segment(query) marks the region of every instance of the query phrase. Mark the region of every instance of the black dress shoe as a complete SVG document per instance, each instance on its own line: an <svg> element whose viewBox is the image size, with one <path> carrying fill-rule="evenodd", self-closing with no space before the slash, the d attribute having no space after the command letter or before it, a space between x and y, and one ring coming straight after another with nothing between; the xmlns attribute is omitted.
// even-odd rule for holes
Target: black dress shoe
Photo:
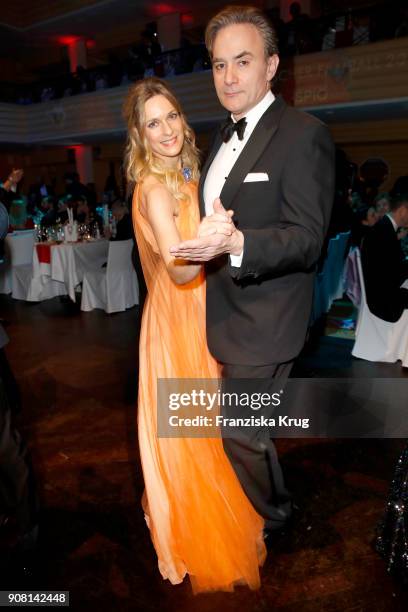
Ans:
<svg viewBox="0 0 408 612"><path fill-rule="evenodd" d="M37 548L38 534L38 525L36 524L23 534L18 534L15 521L6 516L0 515L0 544L1 548L0 565L0 587L15 588L28 588L32 586L37 568L38 562Z"/></svg>
<svg viewBox="0 0 408 612"><path fill-rule="evenodd" d="M279 543L288 535L289 531L287 521L281 527L273 529L264 529L263 533L264 541L266 547L269 552L273 548Z"/></svg>
<svg viewBox="0 0 408 612"><path fill-rule="evenodd" d="M35 586L39 564L37 557L34 553L19 554L12 554L10 555L0 563L0 584L3 588L12 589L18 589L27 590L35 588Z"/></svg>
<svg viewBox="0 0 408 612"><path fill-rule="evenodd" d="M292 502L291 512L290 516L284 521L276 527L272 528L268 527L264 528L264 533L263 531L265 545L268 551L284 539L289 536L294 526L298 521L300 514L300 509L298 505Z"/></svg>
<svg viewBox="0 0 408 612"><path fill-rule="evenodd" d="M15 519L5 514L0 514L0 550L3 551L11 548L17 544L18 538L18 530Z"/></svg>

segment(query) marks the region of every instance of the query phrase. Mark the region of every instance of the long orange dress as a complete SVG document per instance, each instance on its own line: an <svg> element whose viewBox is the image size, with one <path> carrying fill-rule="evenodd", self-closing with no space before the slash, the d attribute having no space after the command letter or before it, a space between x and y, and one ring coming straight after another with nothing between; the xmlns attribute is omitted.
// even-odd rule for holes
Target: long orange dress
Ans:
<svg viewBox="0 0 408 612"><path fill-rule="evenodd" d="M157 438L157 420L156 407L158 378L218 378L218 366L207 349L205 325L205 283L203 273L186 285L176 285L168 274L150 225L140 211L140 187L136 187L133 200L133 220L141 262L148 291L141 324L138 411L139 444L145 483L144 507L146 519L158 558L158 566L163 577L174 584L180 583L188 573L194 592L221 590L232 591L235 584L246 584L253 590L260 586L259 567L265 559L265 548L262 537L263 520L256 512L245 495L224 451L221 438ZM184 186L190 197L188 201L181 201L176 223L181 239L195 238L199 221L199 214L196 184L188 183Z"/></svg>

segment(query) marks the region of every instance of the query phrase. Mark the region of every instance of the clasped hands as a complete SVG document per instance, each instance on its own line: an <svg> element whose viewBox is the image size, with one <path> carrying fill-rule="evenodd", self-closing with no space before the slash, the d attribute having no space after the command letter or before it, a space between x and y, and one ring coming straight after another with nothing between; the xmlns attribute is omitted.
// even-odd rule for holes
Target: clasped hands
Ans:
<svg viewBox="0 0 408 612"><path fill-rule="evenodd" d="M214 202L214 210L213 214L203 218L200 224L198 231L197 238L190 240L184 241L177 245L170 247L170 253L177 259L184 259L196 262L203 262L208 261L222 254L239 255L243 252L244 236L235 226L232 220L234 212L231 210L226 211L218 197Z"/></svg>

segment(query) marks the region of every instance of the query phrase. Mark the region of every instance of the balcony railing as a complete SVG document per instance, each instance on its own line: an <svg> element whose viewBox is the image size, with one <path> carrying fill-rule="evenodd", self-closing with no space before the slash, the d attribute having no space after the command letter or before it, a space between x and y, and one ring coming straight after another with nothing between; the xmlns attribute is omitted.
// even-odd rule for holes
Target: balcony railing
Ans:
<svg viewBox="0 0 408 612"><path fill-rule="evenodd" d="M280 90L289 103L312 112L324 112L326 121L336 120L336 113L341 109L358 108L361 115L366 107L370 111L370 119L390 117L375 117L375 106L383 107L397 104L399 113L408 108L408 37L393 40L305 55L296 56L282 61L280 71L273 87L274 92ZM27 106L0 103L0 142L26 144L73 144L77 142L94 142L98 137L125 136L125 127L122 115L123 102L129 88L128 84ZM213 126L225 117L225 111L219 103L215 93L211 70L202 71L168 77L169 83L180 101L190 123L196 128Z"/></svg>
<svg viewBox="0 0 408 612"><path fill-rule="evenodd" d="M131 47L128 51L128 57L124 60L115 59L109 64L103 65L87 70L81 67L74 73L69 73L67 67L57 76L50 73L31 83L23 84L0 82L0 101L28 105L125 85L151 74L164 78L210 69L210 62L205 46L201 44L161 53L146 50L143 45ZM406 9L396 6L389 2L378 2L372 1L372 6L355 9L346 8L342 10L326 11L318 19L310 19L304 14L286 23L277 18L273 10L269 11L271 20L274 24L278 34L280 56L284 58L317 52L363 45L374 42L408 36L408 19Z"/></svg>
<svg viewBox="0 0 408 612"><path fill-rule="evenodd" d="M119 136L125 134L125 125L122 114L122 109L129 85L113 88L28 106L0 103L0 142L27 144L73 144L77 142L91 141L97 137L114 135ZM190 123L203 125L217 122L225 117L225 110L220 106L214 90L211 71L203 71L198 73L170 77L169 82L174 92L180 101Z"/></svg>
<svg viewBox="0 0 408 612"><path fill-rule="evenodd" d="M79 66L75 73L70 73L66 70L58 75L48 75L28 84L18 84L7 82L0 82L0 101L22 105L28 105L55 100L92 92L128 85L147 76L154 76L165 78L202 71L210 69L210 63L207 51L204 45L195 45L193 46L161 53L148 60L134 50L130 50L128 59L124 61L117 61L87 70Z"/></svg>

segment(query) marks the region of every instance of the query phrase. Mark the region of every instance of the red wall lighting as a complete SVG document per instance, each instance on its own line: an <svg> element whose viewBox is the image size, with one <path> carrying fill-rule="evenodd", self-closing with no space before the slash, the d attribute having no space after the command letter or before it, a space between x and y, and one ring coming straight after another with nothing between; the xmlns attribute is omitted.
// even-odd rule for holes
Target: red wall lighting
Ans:
<svg viewBox="0 0 408 612"><path fill-rule="evenodd" d="M152 9L153 14L157 16L160 16L177 12L177 8L169 4L164 3L160 3L158 4L153 6Z"/></svg>
<svg viewBox="0 0 408 612"><path fill-rule="evenodd" d="M194 19L192 13L185 13L181 15L181 23L185 26L190 26L194 23Z"/></svg>
<svg viewBox="0 0 408 612"><path fill-rule="evenodd" d="M64 46L68 46L72 45L77 42L80 38L77 36L69 35L65 35L67 36L59 36L57 39L58 43Z"/></svg>

